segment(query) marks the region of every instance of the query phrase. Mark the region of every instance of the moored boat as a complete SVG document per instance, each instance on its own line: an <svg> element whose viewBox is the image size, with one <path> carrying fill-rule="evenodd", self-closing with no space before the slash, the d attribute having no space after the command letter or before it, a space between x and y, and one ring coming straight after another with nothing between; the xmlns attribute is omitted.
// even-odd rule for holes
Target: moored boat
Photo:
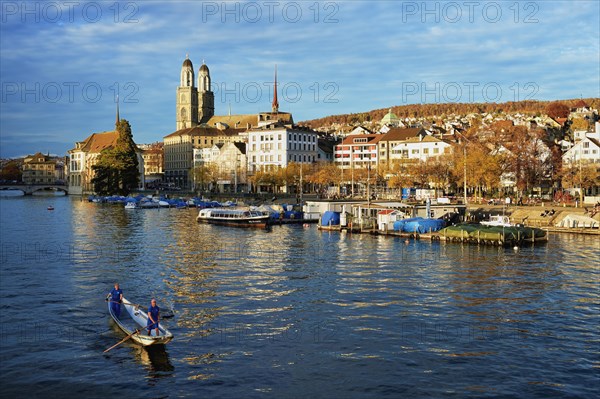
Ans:
<svg viewBox="0 0 600 399"><path fill-rule="evenodd" d="M447 227L439 231L439 236L444 238L447 241L454 241L476 243L485 243L505 245L518 245L524 243L542 243L547 241L547 232L541 229L537 228L513 225L509 226L499 225L485 225L481 223L466 223L464 224L459 224Z"/></svg>
<svg viewBox="0 0 600 399"><path fill-rule="evenodd" d="M140 207L137 202L133 201L127 201L124 207L126 209L139 209Z"/></svg>
<svg viewBox="0 0 600 399"><path fill-rule="evenodd" d="M131 339L145 346L165 344L169 342L173 339L172 333L162 326L162 321L159 321L159 335L156 337L156 330L152 327L151 335L147 335L147 329L146 329L148 317L146 312L137 305L123 298L122 309L123 307L129 317L117 317L112 310L110 301L108 301L108 307L109 313L115 322L124 333L131 335ZM124 315L123 308L121 314Z"/></svg>
<svg viewBox="0 0 600 399"><path fill-rule="evenodd" d="M509 217L505 215L491 215L488 221L481 221L480 224L487 226L495 226L508 227L515 226L515 225L511 223Z"/></svg>
<svg viewBox="0 0 600 399"><path fill-rule="evenodd" d="M207 208L199 211L197 218L198 223L199 222L218 225L238 227L249 227L266 228L268 224L269 216L259 211L247 209L221 208Z"/></svg>
<svg viewBox="0 0 600 399"><path fill-rule="evenodd" d="M317 229L324 230L337 231L341 230L341 221L340 216L341 218L340 212L326 211L322 216L319 224Z"/></svg>

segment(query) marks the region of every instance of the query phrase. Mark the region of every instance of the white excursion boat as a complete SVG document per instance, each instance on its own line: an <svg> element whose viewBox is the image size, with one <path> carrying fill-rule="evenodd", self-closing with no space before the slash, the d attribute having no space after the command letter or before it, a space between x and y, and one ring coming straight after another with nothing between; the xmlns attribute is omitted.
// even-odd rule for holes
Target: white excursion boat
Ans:
<svg viewBox="0 0 600 399"><path fill-rule="evenodd" d="M131 339L139 343L144 346L163 344L170 342L174 337L167 329L162 326L162 318L159 322L159 336L156 335L156 329L152 327L151 335L148 335L146 327L148 318L146 311L124 298L121 307L121 317L117 317L112 310L110 301L108 301L108 307L109 313L120 329L128 335L132 335ZM122 317L127 315L130 317Z"/></svg>
<svg viewBox="0 0 600 399"><path fill-rule="evenodd" d="M249 227L266 228L269 220L269 215L259 211L240 208L207 208L199 211L197 218L198 222L227 226L242 227Z"/></svg>
<svg viewBox="0 0 600 399"><path fill-rule="evenodd" d="M139 209L140 207L137 202L131 201L129 202L127 202L124 207L126 209Z"/></svg>
<svg viewBox="0 0 600 399"><path fill-rule="evenodd" d="M488 221L481 221L480 224L488 226L492 226L509 227L515 226L512 222L511 224L509 217L505 215L491 215Z"/></svg>

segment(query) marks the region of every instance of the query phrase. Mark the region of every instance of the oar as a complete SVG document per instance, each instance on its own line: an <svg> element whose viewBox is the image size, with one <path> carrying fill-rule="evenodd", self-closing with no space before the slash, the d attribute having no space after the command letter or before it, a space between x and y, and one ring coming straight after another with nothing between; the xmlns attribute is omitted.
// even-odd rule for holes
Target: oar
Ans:
<svg viewBox="0 0 600 399"><path fill-rule="evenodd" d="M140 329L136 329L135 332L132 333L116 344L105 350L104 351L103 353L105 353L111 350L119 345L123 343L129 339L134 335L139 333L140 331Z"/></svg>
<svg viewBox="0 0 600 399"><path fill-rule="evenodd" d="M105 353L109 351L123 343L132 337L133 335L138 334L144 329L137 329L132 333L130 334L122 340L116 344L107 349L102 352ZM150 327L156 324L156 322L147 326L146 328Z"/></svg>

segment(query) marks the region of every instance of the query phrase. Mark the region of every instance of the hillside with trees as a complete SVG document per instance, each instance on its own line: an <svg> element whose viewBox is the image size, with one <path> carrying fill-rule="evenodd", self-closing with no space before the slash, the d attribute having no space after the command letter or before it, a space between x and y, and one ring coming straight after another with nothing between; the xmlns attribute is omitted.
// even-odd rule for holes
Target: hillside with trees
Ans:
<svg viewBox="0 0 600 399"><path fill-rule="evenodd" d="M486 113L490 114L513 113L529 114L533 116L545 114L551 117L564 117L566 111L567 116L569 109L582 99L569 99L571 100L549 101L526 100L516 102L494 103L453 103L411 104L391 107L393 113L400 118L435 117L441 117L445 115L466 115L472 113L482 114ZM383 108L360 113L333 115L321 118L299 122L299 124L313 128L317 128L334 124L351 125L371 121L380 121L390 108ZM591 108L600 109L600 97L583 99Z"/></svg>

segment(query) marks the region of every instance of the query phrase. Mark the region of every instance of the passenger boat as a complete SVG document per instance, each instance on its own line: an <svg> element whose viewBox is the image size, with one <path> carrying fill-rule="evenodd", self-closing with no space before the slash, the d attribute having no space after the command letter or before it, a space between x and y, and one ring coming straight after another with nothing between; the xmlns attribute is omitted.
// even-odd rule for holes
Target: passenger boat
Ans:
<svg viewBox="0 0 600 399"><path fill-rule="evenodd" d="M140 207L137 202L131 201L130 201L126 203L124 207L126 209L139 209Z"/></svg>
<svg viewBox="0 0 600 399"><path fill-rule="evenodd" d="M206 208L199 211L197 218L198 222L218 225L240 227L249 227L266 228L268 224L269 215L262 212L248 209L216 208Z"/></svg>
<svg viewBox="0 0 600 399"><path fill-rule="evenodd" d="M110 301L108 301L108 307L109 313L121 330L128 335L132 335L131 339L144 346L165 344L169 342L173 339L173 335L168 330L162 326L162 319L159 323L159 336L156 336L156 329L152 327L151 335L147 335L147 323L148 317L146 312L136 305L124 298L121 307L121 317L117 317L112 310ZM123 317L124 315L129 317Z"/></svg>

